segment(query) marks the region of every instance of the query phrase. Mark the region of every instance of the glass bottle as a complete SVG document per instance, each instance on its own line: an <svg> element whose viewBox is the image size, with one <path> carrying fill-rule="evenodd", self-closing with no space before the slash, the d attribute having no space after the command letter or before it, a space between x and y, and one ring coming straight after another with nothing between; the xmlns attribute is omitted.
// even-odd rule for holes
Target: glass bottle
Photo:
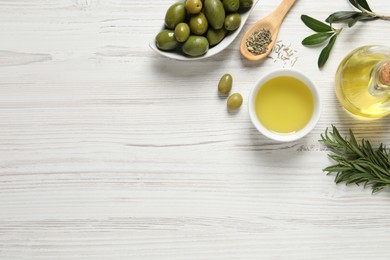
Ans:
<svg viewBox="0 0 390 260"><path fill-rule="evenodd" d="M379 118L384 116L390 114L390 47L375 45L364 46L354 50L344 58L337 69L335 87L337 98L345 109L355 115L363 117L374 118Z"/></svg>

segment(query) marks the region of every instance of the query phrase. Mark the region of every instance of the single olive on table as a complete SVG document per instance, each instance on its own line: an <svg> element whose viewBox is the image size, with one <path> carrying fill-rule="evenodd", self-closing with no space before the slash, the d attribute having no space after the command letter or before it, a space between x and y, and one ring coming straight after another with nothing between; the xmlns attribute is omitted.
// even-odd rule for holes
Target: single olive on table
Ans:
<svg viewBox="0 0 390 260"><path fill-rule="evenodd" d="M204 55L211 48L219 44L225 37L239 28L241 23L241 13L249 11L253 4L253 0L184 0L184 2L177 2L171 5L167 10L165 16L165 21L163 30L159 32L155 38L156 45L159 50L171 52L177 52L188 57L198 57Z"/></svg>
<svg viewBox="0 0 390 260"><path fill-rule="evenodd" d="M230 110L234 110L239 109L242 104L243 100L242 95L238 93L234 93L228 97L227 104L227 108Z"/></svg>
<svg viewBox="0 0 390 260"><path fill-rule="evenodd" d="M232 89L233 79L231 75L227 73L221 77L221 78L218 85L218 91L221 95L225 95L229 94L230 90Z"/></svg>

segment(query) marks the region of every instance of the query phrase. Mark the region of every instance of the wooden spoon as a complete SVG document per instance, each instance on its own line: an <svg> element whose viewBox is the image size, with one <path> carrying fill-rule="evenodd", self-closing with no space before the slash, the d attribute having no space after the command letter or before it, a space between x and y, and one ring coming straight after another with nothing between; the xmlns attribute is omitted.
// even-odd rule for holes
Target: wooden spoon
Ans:
<svg viewBox="0 0 390 260"><path fill-rule="evenodd" d="M246 59L254 61L258 61L268 56L268 55L272 50L274 45L282 22L289 11L296 1L297 0L283 0L279 6L270 14L264 18L258 21L249 28L245 33L241 41L240 48L241 53ZM246 44L246 39L251 36L252 32L263 30L261 29L269 30L272 38L272 42L268 45L268 49L264 54L256 55L248 51Z"/></svg>

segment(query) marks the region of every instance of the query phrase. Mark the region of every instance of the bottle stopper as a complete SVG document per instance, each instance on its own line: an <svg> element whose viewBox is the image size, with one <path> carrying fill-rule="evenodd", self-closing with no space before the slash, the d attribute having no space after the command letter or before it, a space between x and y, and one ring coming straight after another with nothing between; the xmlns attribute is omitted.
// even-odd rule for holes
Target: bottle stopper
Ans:
<svg viewBox="0 0 390 260"><path fill-rule="evenodd" d="M390 61L386 63L381 67L379 74L379 81L383 84L389 86L390 86Z"/></svg>

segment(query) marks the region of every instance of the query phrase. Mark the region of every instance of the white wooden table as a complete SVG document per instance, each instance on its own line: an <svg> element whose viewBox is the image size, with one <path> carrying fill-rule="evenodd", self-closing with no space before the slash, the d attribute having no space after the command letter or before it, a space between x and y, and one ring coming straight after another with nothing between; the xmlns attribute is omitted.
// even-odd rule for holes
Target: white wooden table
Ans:
<svg viewBox="0 0 390 260"><path fill-rule="evenodd" d="M166 59L153 52L148 45L158 31L171 0L0 0L0 260L33 259L357 259L390 259L390 191L372 195L371 190L356 186L335 185L333 176L326 176L321 170L332 163L327 158L328 151L316 141L326 128L334 124L345 134L351 127L359 138L369 138L374 146L382 142L390 145L390 118L364 122L353 118L341 108L334 94L334 75L341 58L357 47L369 44L390 44L390 22L376 21L357 25L342 32L325 67L320 71L315 64L321 48L301 47L301 40L313 32L299 20L302 13L323 20L332 12L351 9L347 1L333 0L325 2L299 0L288 15L277 38L297 51L298 60L293 67L308 74L319 85L324 105L320 122L307 137L293 143L275 143L260 135L250 123L247 107L247 97L256 80L267 71L292 65L269 59L258 64L241 59L238 38L223 52L205 61L183 62ZM233 91L244 95L244 104L238 113L231 114L226 111L226 100L217 95L217 82L224 73L231 73L234 79ZM273 10L280 1L260 0L244 29ZM373 10L389 15L390 8L386 0L369 0Z"/></svg>

